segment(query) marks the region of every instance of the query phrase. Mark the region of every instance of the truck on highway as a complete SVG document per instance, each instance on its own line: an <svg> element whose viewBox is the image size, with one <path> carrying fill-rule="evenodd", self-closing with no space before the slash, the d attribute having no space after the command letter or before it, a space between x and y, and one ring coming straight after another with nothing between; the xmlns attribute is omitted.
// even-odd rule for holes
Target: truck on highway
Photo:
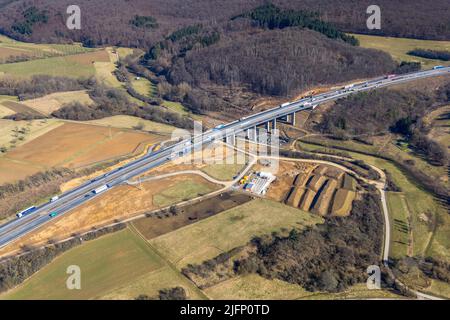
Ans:
<svg viewBox="0 0 450 320"><path fill-rule="evenodd" d="M291 102L288 102L281 104L280 108L281 107L285 107L289 105L290 103Z"/></svg>
<svg viewBox="0 0 450 320"><path fill-rule="evenodd" d="M385 79L392 79L396 77L398 75L394 74L390 74L386 76L385 75Z"/></svg>
<svg viewBox="0 0 450 320"><path fill-rule="evenodd" d="M35 208L37 207L33 206L31 207L30 207L16 214L17 218L20 218L24 216L28 215L37 209Z"/></svg>
<svg viewBox="0 0 450 320"><path fill-rule="evenodd" d="M215 131L216 131L221 129L225 127L225 125L223 124L221 124L217 126L212 130Z"/></svg>
<svg viewBox="0 0 450 320"><path fill-rule="evenodd" d="M354 87L354 84L350 84L350 85L343 86L345 87L342 89L347 90Z"/></svg>
<svg viewBox="0 0 450 320"><path fill-rule="evenodd" d="M92 191L95 194L99 194L105 191L110 187L108 186L110 185L107 184L103 185L97 188Z"/></svg>
<svg viewBox="0 0 450 320"><path fill-rule="evenodd" d="M434 70L446 68L444 66L440 65L436 66L434 66L433 69Z"/></svg>
<svg viewBox="0 0 450 320"><path fill-rule="evenodd" d="M347 85L343 87L343 90L346 91L353 91L356 84L357 83L354 83Z"/></svg>
<svg viewBox="0 0 450 320"><path fill-rule="evenodd" d="M51 198L50 201L50 202L54 202L58 200L59 198L59 196L55 196Z"/></svg>

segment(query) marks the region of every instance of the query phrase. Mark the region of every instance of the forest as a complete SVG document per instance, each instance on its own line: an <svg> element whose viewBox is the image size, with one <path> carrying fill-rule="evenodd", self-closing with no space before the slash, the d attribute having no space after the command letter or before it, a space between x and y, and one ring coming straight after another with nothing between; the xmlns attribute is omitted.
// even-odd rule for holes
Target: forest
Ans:
<svg viewBox="0 0 450 320"><path fill-rule="evenodd" d="M81 90L89 88L95 84L95 80L93 78L89 79L75 79L64 77L54 77L46 75L36 75L28 79L19 79L11 77L0 77L0 95L18 96L20 101L37 98L56 92L71 91Z"/></svg>
<svg viewBox="0 0 450 320"><path fill-rule="evenodd" d="M194 112L201 113L234 108L236 113L245 112L249 102L240 98L245 95L267 95L288 97L315 85L324 85L359 78L381 75L399 68L390 56L382 52L358 47L347 43L341 39L333 39L318 32L297 26L271 29L267 29L255 25L251 20L244 17L236 17L222 26L194 25L179 29L169 35L163 40L149 48L141 64L147 67L155 76L152 81L163 85L164 99L182 102ZM180 86L190 89L181 91L185 93L180 97Z"/></svg>
<svg viewBox="0 0 450 320"><path fill-rule="evenodd" d="M355 200L349 217L341 218L336 217L326 218L324 223L301 231L293 229L286 235L273 234L254 238L248 245L256 250L248 250L248 254L241 258L233 258L243 248L238 248L207 261L200 265L188 265L182 272L187 276L197 278L226 279L223 274L223 266L233 264L233 273L228 277L252 273L256 273L268 279L279 279L293 284L297 284L308 291L340 292L355 284L365 282L367 278L366 268L370 265L379 265L382 241L383 222L378 197L372 193L367 193L359 200ZM213 274L219 271L223 276Z"/></svg>
<svg viewBox="0 0 450 320"><path fill-rule="evenodd" d="M221 24L231 18L252 10L259 6L266 4L267 0L188 0L184 1L174 0L136 0L132 1L116 0L81 0L77 1L82 13L82 30L68 30L65 25L66 8L74 3L68 0L53 1L49 0L37 0L32 3L39 13L45 12L37 22L26 17L23 13L31 6L28 0L0 0L0 32L19 39L35 42L55 42L82 41L91 45L116 45L142 47L150 47L170 33L182 27L199 23ZM377 5L381 7L382 19L382 30L368 30L366 26L366 9L372 2L368 0L353 1L343 0L272 0L273 4L285 10L289 10L317 12L323 21L334 25L338 30L346 32L374 34L388 36L443 40L450 38L450 28L449 24L450 10L447 0L435 0L431 6L429 1L423 0L410 1L406 5L403 0L378 0ZM157 22L158 28L140 28L131 23L136 16L151 17ZM146 19L141 19L137 24L143 23ZM149 25L155 25L153 19Z"/></svg>

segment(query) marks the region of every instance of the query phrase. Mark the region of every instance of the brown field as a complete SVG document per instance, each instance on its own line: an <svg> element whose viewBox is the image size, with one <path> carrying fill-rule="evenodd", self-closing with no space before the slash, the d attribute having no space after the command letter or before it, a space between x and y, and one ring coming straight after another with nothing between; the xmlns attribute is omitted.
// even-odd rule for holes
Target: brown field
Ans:
<svg viewBox="0 0 450 320"><path fill-rule="evenodd" d="M23 179L42 170L37 166L32 166L28 164L14 161L2 158L0 158L0 184L2 184Z"/></svg>
<svg viewBox="0 0 450 320"><path fill-rule="evenodd" d="M50 94L40 98L28 100L24 101L23 104L43 114L48 115L55 111L59 110L62 106L64 104L76 101L86 105L94 103L87 93L83 90L79 91L61 92Z"/></svg>
<svg viewBox="0 0 450 320"><path fill-rule="evenodd" d="M338 182L336 180L332 179L328 179L325 186L321 192L317 200L317 202L311 210L311 212L319 214L323 216L325 216L328 212L329 207L332 200L334 196Z"/></svg>
<svg viewBox="0 0 450 320"><path fill-rule="evenodd" d="M78 168L84 166L130 154L136 152L139 146L143 144L151 144L159 141L160 137L141 133L111 128L73 123L65 123L65 124L33 140L32 143L28 143L13 150L7 155L8 159L18 160L45 167L64 166L71 168Z"/></svg>
<svg viewBox="0 0 450 320"><path fill-rule="evenodd" d="M207 188L211 191L217 190L218 186L197 175L180 175L164 179L142 183L139 187L125 185L117 187L104 194L99 196L69 213L56 219L50 224L33 232L26 237L0 250L0 256L9 254L21 249L25 245L30 246L42 245L50 240L61 240L69 237L75 232L86 232L90 230L94 227L98 227L119 221L160 208L154 203L153 199L160 194L175 187L181 183L189 181L194 191L196 186L203 186ZM190 198L194 198L199 195L192 193Z"/></svg>
<svg viewBox="0 0 450 320"><path fill-rule="evenodd" d="M3 117L8 116L14 114L15 112L10 109L6 107L0 103L0 118L5 118Z"/></svg>
<svg viewBox="0 0 450 320"><path fill-rule="evenodd" d="M15 56L29 56L29 52L24 51L20 50L12 49L10 48L0 47L0 63L2 59L4 59Z"/></svg>
<svg viewBox="0 0 450 320"><path fill-rule="evenodd" d="M308 190L304 193L303 199L301 201L300 208L305 211L311 210L310 209L316 195L316 192L310 189L306 189Z"/></svg>
<svg viewBox="0 0 450 320"><path fill-rule="evenodd" d="M67 60L71 61L76 62L83 65L91 65L95 62L110 62L110 58L108 53L107 51L103 49L103 50L85 53L69 56L68 55Z"/></svg>
<svg viewBox="0 0 450 320"><path fill-rule="evenodd" d="M42 114L32 108L24 104L11 101L4 101L2 104L6 107L10 109L16 113L28 113L41 115Z"/></svg>
<svg viewBox="0 0 450 320"><path fill-rule="evenodd" d="M190 204L182 207L177 215L168 217L161 219L157 217L147 217L134 221L133 224L136 228L145 238L149 240L182 227L196 222L224 211L228 210L252 200L252 197L242 194L223 193L219 195L203 200L194 204Z"/></svg>
<svg viewBox="0 0 450 320"><path fill-rule="evenodd" d="M338 189L335 195L331 210L332 214L338 216L343 216L347 215L351 208L352 202L355 198L356 194L355 191L348 190L344 189Z"/></svg>

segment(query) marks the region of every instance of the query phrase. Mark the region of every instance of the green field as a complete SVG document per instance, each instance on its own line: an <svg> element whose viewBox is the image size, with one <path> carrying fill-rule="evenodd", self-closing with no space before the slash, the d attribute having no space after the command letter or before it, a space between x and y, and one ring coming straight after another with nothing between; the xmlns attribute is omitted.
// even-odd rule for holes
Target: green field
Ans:
<svg viewBox="0 0 450 320"><path fill-rule="evenodd" d="M30 77L36 75L65 76L66 77L77 78L82 77L87 78L95 75L96 70L93 65L89 65L81 64L75 61L67 59L67 57L55 57L49 58L8 64L0 64L0 74L8 74L21 77Z"/></svg>
<svg viewBox="0 0 450 320"><path fill-rule="evenodd" d="M390 215L390 221L392 230L393 229L391 241L391 247L390 256L393 258L399 258L403 257L407 255L409 236L405 229L405 226L408 226L408 212L405 206L405 201L402 194L391 192L387 192L387 202Z"/></svg>
<svg viewBox="0 0 450 320"><path fill-rule="evenodd" d="M214 188L212 184L197 181L193 180L186 180L178 183L153 196L153 202L156 206L161 207L165 207L183 201L194 198L198 196L207 194L213 191L217 190L217 188Z"/></svg>
<svg viewBox="0 0 450 320"><path fill-rule="evenodd" d="M245 166L242 164L212 164L207 166L200 169L204 172L214 178L221 181L227 181L232 180L234 176L238 175L242 170Z"/></svg>
<svg viewBox="0 0 450 320"><path fill-rule="evenodd" d="M141 294L145 294L150 297L157 296L159 290L163 288L173 288L181 285L185 290L188 297L192 299L205 299L204 295L180 273L169 266L165 266L155 271L148 273L127 285L112 291L98 298L102 300L122 300L133 299Z"/></svg>
<svg viewBox="0 0 450 320"><path fill-rule="evenodd" d="M408 61L421 62L424 68L430 68L436 65L450 65L450 61L432 60L408 55L407 52L417 48L424 49L441 50L450 51L450 41L442 41L422 40L402 38L384 37L379 36L361 35L356 34L354 35L360 42L361 47L376 49L384 51L388 53L397 61Z"/></svg>
<svg viewBox="0 0 450 320"><path fill-rule="evenodd" d="M201 263L231 249L245 244L255 236L269 234L274 231L279 231L283 228L291 228L295 227L301 229L308 226L322 222L322 218L276 202L261 199L257 199L234 208L156 238L150 241L154 247L179 268L183 267L190 263Z"/></svg>
<svg viewBox="0 0 450 320"><path fill-rule="evenodd" d="M133 88L140 94L147 97L153 97L157 94L157 90L155 85L151 83L148 79L144 78L139 78L139 80L136 79L136 77L130 81Z"/></svg>
<svg viewBox="0 0 450 320"><path fill-rule="evenodd" d="M1 296L2 299L90 299L102 297L132 299L143 292L154 296L159 289L179 285L189 288L191 284L172 269L168 268L167 263L139 236L128 228L106 236L99 239L87 242L61 255L17 288ZM67 290L66 285L67 274L66 270L69 265L78 265L81 270L81 290ZM195 292L196 288L192 288L188 292Z"/></svg>
<svg viewBox="0 0 450 320"><path fill-rule="evenodd" d="M301 287L295 284L291 284L277 279L270 280L262 277L256 274L248 274L250 275L239 276L225 281L206 289L205 293L213 299L248 300L265 300L269 299L282 300L313 299L353 299L376 298L399 298L399 296L384 290L368 290L364 284L358 284L341 293L334 293L308 292Z"/></svg>
<svg viewBox="0 0 450 320"><path fill-rule="evenodd" d="M2 35L0 35L0 57L6 58L9 54L15 56L25 56L31 59L39 59L52 57L57 56L61 56L70 55L88 52L95 50L93 49L84 47L80 44L40 44L28 43L17 41ZM0 59L0 63L3 61Z"/></svg>

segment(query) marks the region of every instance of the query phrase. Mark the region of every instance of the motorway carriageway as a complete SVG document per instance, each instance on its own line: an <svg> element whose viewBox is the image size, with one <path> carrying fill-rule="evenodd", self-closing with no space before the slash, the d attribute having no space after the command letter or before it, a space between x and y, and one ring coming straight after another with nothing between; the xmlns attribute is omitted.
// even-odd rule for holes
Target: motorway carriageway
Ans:
<svg viewBox="0 0 450 320"><path fill-rule="evenodd" d="M137 160L87 182L61 195L58 200L41 205L32 213L24 217L9 222L0 227L0 248L43 225L53 219L48 215L53 211L59 216L98 196L91 191L101 186L108 184L110 188L122 184L126 181L149 170L174 159L192 150L198 150L207 144L264 123L302 110L310 109L319 104L344 97L357 92L361 92L392 85L440 75L450 74L450 67L440 69L423 71L387 78L388 77L377 78L364 82L354 84L352 88L346 90L341 89L320 94L310 98L306 98L280 106L234 121L219 128L211 129L190 139L183 140L173 145L148 154Z"/></svg>

